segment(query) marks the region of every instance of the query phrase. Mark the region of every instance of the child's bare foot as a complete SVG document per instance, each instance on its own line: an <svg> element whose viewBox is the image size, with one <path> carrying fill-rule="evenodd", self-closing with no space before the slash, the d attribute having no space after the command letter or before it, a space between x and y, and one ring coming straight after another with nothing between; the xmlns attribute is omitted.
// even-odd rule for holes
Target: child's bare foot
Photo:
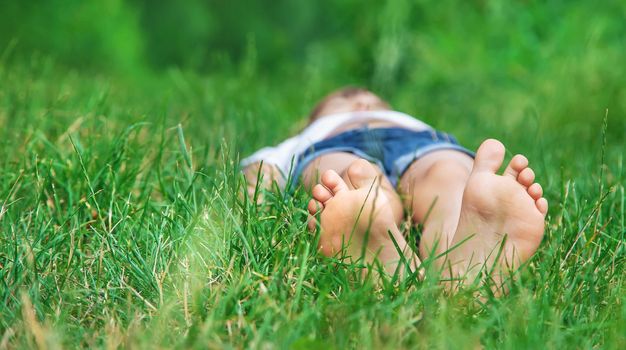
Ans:
<svg viewBox="0 0 626 350"><path fill-rule="evenodd" d="M335 171L330 170L321 175L321 183L314 186L312 191L313 197L308 205L308 209L311 216L309 220L309 230L314 231L318 223L315 217L319 212L321 234L319 244L319 249L325 256L333 256L339 253L355 262L362 258L365 262L372 263L376 258L380 261L389 273L394 273L401 258L390 236L393 236L400 249L408 252L405 256L412 264L413 270L418 264L417 258L408 246L404 238L396 225L390 199L380 187L380 180L374 167L364 159L353 162L346 173L346 180L342 179Z"/></svg>
<svg viewBox="0 0 626 350"><path fill-rule="evenodd" d="M461 277L466 274L470 277L475 276L482 266L489 270L494 269L494 279L498 284L508 272L517 268L534 254L542 239L544 231L544 219L549 206L543 195L542 187L534 182L535 178L534 172L528 166L528 161L523 155L518 155L513 158L502 175L496 174L504 159L505 148L498 140L486 140L478 149L472 171L464 191L460 217L452 245L461 244L449 253L448 258L454 277Z"/></svg>

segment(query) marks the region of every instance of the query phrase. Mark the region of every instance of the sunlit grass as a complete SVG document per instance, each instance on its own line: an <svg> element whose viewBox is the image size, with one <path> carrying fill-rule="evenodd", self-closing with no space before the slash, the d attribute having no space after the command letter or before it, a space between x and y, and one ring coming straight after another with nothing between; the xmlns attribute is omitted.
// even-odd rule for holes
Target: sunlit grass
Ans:
<svg viewBox="0 0 626 350"><path fill-rule="evenodd" d="M584 30L585 6L576 7L555 30L544 29L541 12L507 23L505 14L491 16L491 34L473 21L483 18L472 12L458 23L451 4L422 14L423 28L416 31L401 14L406 4L391 2L380 16L400 21L396 27L383 28L363 66L353 60L359 48L344 45L312 46L302 66L289 61L269 75L256 59L253 44L244 62L207 75L176 69L126 76L96 74L68 68L46 56L34 54L26 61L9 53L0 57L0 348L45 347L240 348L477 348L625 348L626 315L624 188L624 71L617 68L623 60L623 42L613 36L623 24L609 14L589 19L591 35ZM550 206L545 240L507 296L476 298L472 287L450 297L444 292L431 268L424 279L376 281L360 275L360 267L316 255L316 237L305 230L307 193L267 193L268 205L256 206L238 194L242 185L237 159L264 145L274 144L301 129L309 107L329 89L350 83L374 86L397 107L451 133L471 149L488 137L500 138L508 147L508 156L525 152L543 185Z"/></svg>

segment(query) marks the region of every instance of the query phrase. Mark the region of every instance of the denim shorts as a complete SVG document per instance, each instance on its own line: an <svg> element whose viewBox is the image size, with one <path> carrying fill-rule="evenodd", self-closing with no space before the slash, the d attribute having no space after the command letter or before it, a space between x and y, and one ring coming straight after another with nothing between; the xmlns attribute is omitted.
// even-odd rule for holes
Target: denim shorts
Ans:
<svg viewBox="0 0 626 350"><path fill-rule="evenodd" d="M293 189L306 166L316 158L323 155L336 152L348 152L367 160L379 166L393 185L395 187L403 174L414 161L433 151L444 150L457 150L474 158L474 153L460 146L455 138L448 134L431 129L423 131L418 131L402 128L360 128L341 133L316 143L297 157L289 186Z"/></svg>

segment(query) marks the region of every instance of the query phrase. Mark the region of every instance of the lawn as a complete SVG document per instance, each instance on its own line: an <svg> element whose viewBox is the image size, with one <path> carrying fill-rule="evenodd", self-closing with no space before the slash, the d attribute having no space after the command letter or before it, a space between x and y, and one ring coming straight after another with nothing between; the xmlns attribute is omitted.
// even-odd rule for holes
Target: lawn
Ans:
<svg viewBox="0 0 626 350"><path fill-rule="evenodd" d="M87 60L49 45L37 51L28 40L0 40L0 348L332 348L626 348L625 148L626 122L626 7L620 2L517 3L444 1L434 9L421 2L391 1L353 17L345 14L318 32L303 29L281 32L261 20L229 58L226 43L218 53L195 53L211 62L206 66L192 62L135 62L137 54ZM395 107L456 136L466 147L474 149L487 137L499 138L508 147L508 156L526 153L550 204L544 241L505 297L495 298L478 286L448 296L427 260L425 280L388 278L381 282L360 276L360 266L318 256L315 236L306 232L307 193L300 189L293 196L276 191L267 194L267 205L255 205L240 195L243 183L237 161L260 147L277 143L300 130L313 103L331 89L348 84L364 85L382 94ZM311 25L312 4L296 11L283 2L282 19L292 16ZM348 12L360 2L322 2Z"/></svg>

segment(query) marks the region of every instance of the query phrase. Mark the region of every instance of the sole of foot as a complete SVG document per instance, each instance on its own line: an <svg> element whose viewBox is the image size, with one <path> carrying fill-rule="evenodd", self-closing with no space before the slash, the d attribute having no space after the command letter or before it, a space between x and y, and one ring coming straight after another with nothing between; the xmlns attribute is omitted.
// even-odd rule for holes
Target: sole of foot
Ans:
<svg viewBox="0 0 626 350"><path fill-rule="evenodd" d="M505 148L499 141L491 139L482 143L477 152L472 171L464 191L460 216L452 246L459 245L448 253L448 261L454 278L463 277L468 278L475 277L480 269L493 272L491 278L498 284L512 271L518 268L534 254L542 240L548 206L541 185L535 182L535 174L528 164L527 158L519 154L513 157L501 176L497 174L504 160Z"/></svg>
<svg viewBox="0 0 626 350"><path fill-rule="evenodd" d="M346 180L334 171L330 170L322 174L320 183L314 186L312 190L312 198L309 203L308 208L310 216L308 226L312 232L319 226L320 232L319 251L326 256L335 256L339 255L352 261L364 260L368 265L379 259L388 272L393 273L400 259L400 255L391 238L392 236L401 249L406 249L406 243L396 224L390 200L380 185L379 174L371 164L364 160L357 160L348 168Z"/></svg>

